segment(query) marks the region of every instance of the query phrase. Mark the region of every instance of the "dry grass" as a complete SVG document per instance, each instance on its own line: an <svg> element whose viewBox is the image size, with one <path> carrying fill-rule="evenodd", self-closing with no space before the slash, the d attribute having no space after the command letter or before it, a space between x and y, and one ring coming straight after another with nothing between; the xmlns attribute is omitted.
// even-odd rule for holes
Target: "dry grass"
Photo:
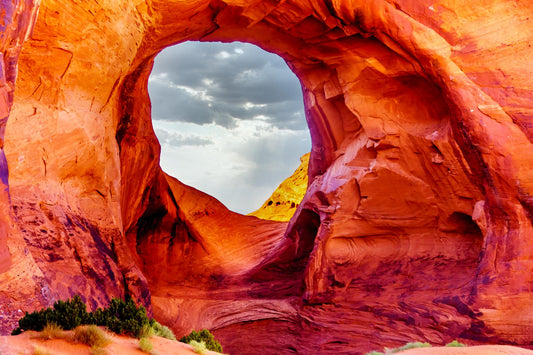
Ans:
<svg viewBox="0 0 533 355"><path fill-rule="evenodd" d="M151 353L153 349L153 345L149 338L144 337L146 338L141 338L139 341L139 349L144 352L149 354Z"/></svg>
<svg viewBox="0 0 533 355"><path fill-rule="evenodd" d="M54 323L50 323L46 325L42 331L38 333L35 337L40 339L42 340L61 339L65 339L66 335L62 328L58 325Z"/></svg>
<svg viewBox="0 0 533 355"><path fill-rule="evenodd" d="M90 353L92 354L90 355L107 355L108 353L108 352L105 348L99 347L91 347Z"/></svg>
<svg viewBox="0 0 533 355"><path fill-rule="evenodd" d="M164 338L176 341L177 340L174 334L171 329L166 326L164 326L157 322L154 322L153 329L155 331L155 335L160 336Z"/></svg>
<svg viewBox="0 0 533 355"><path fill-rule="evenodd" d="M33 355L53 355L52 352L51 352L47 349L39 346L35 346L33 351Z"/></svg>
<svg viewBox="0 0 533 355"><path fill-rule="evenodd" d="M201 341L202 342L198 342L194 340L193 340L188 343L192 346L194 352L199 354L202 355L206 354L208 349L207 348L205 342Z"/></svg>
<svg viewBox="0 0 533 355"><path fill-rule="evenodd" d="M155 335L155 329L148 324L145 324L142 328L140 334L140 339L145 338L149 338Z"/></svg>
<svg viewBox="0 0 533 355"><path fill-rule="evenodd" d="M73 340L87 345L93 348L103 348L111 343L111 341L105 332L101 329L95 325L80 326L75 329L74 330Z"/></svg>

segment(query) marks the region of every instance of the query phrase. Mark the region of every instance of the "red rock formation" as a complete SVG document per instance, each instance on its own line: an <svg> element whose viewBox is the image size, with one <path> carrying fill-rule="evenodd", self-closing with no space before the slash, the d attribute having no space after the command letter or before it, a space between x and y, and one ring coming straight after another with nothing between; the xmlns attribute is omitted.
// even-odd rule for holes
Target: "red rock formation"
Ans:
<svg viewBox="0 0 533 355"><path fill-rule="evenodd" d="M531 74L532 6L526 1L489 0L474 5L458 1L236 0L74 2L65 0L44 0L32 39L26 42L20 58L15 101L5 137L13 207L27 247L26 257L34 260L39 269L28 273L42 279L48 301L80 292L96 306L127 289L173 328L184 332L194 327L211 327L229 352L250 352L260 347L266 353L351 353L423 339L437 345L459 337L473 341L507 342L524 345L533 342L533 278L531 136L533 78ZM284 58L302 82L308 123L313 141L307 194L288 225L232 214L215 200L166 176L158 167L159 147L151 126L147 81L154 56L164 47L187 40L252 42ZM16 298L16 305L31 306L25 299Z"/></svg>
<svg viewBox="0 0 533 355"><path fill-rule="evenodd" d="M14 220L13 210L10 201L10 194L8 180L8 171L4 149L4 135L7 121L13 101L13 94L17 72L17 63L23 43L29 35L33 27L38 10L39 0L1 0L0 5L0 331L5 332L22 314L18 307L22 304L32 307L37 307L46 303L47 286L41 272L28 252L22 235Z"/></svg>
<svg viewBox="0 0 533 355"><path fill-rule="evenodd" d="M300 158L301 163L291 176L284 180L276 189L273 193L264 203L259 209L248 215L269 220L283 221L287 222L292 218L297 208L300 204L306 192L308 184L308 169L310 153L307 153Z"/></svg>

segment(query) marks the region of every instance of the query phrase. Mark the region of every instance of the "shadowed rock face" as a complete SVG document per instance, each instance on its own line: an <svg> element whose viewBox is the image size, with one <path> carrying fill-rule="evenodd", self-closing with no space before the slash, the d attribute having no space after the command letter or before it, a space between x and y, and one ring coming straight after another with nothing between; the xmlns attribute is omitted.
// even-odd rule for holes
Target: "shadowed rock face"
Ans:
<svg viewBox="0 0 533 355"><path fill-rule="evenodd" d="M1 254L1 276L0 295L11 298L11 307L28 309L80 293L95 307L129 291L162 321L180 333L202 327L212 328L227 352L302 353L352 353L419 340L442 344L457 337L486 342L532 343L533 327L532 159L531 134L533 76L531 72L533 14L530 2L490 0L474 6L468 2L309 0L266 1L236 0L74 2L67 0L43 0L32 38L25 43L20 57L15 99L5 135L5 149L10 168L11 203L4 197L1 242L19 246L10 254ZM152 129L147 83L154 56L165 47L186 40L251 42L284 58L302 83L306 115L313 142L307 193L290 222L273 222L231 213L218 201L164 174L158 166L160 148ZM20 228L16 238L5 229ZM9 24L1 30L13 37ZM20 10L30 19L30 7ZM16 257L25 263L10 263Z"/></svg>

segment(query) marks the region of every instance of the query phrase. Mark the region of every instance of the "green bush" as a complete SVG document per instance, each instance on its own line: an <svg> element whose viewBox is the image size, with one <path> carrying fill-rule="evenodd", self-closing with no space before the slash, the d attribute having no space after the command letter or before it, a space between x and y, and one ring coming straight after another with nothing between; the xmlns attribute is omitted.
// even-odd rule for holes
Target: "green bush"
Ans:
<svg viewBox="0 0 533 355"><path fill-rule="evenodd" d="M54 323L66 330L70 330L82 325L94 324L100 326L104 326L113 332L119 334L126 333L138 338L140 337L144 327L152 327L157 322L147 317L145 308L142 306L137 307L132 298L127 296L125 300L117 298L112 299L108 308L102 309L99 308L93 312L89 313L86 310L86 306L82 301L80 296L74 296L73 300L61 301L57 301L52 308L45 309L31 313L26 312L25 316L19 320L19 327L12 332L13 335L19 334L23 331L30 330L42 331L46 325ZM159 328L164 328L159 324Z"/></svg>
<svg viewBox="0 0 533 355"><path fill-rule="evenodd" d="M139 335L139 339L146 338L150 338L155 335L155 329L149 324L145 324L142 328Z"/></svg>
<svg viewBox="0 0 533 355"><path fill-rule="evenodd" d="M221 353L223 352L222 346L220 344L216 339L215 341L213 334L211 334L209 330L205 329L199 332L197 332L194 330L188 335L180 339L180 342L188 343L188 344L192 345L191 342L194 341L197 343L204 343L207 349L213 351Z"/></svg>
<svg viewBox="0 0 533 355"><path fill-rule="evenodd" d="M58 301L54 303L53 308L49 308L31 313L26 312L25 316L19 320L19 327L13 331L12 335L20 334L21 331L30 330L42 331L47 324L55 323L65 330L70 330L86 322L88 315L85 304L82 301L80 296L76 295L72 300L62 301Z"/></svg>
<svg viewBox="0 0 533 355"><path fill-rule="evenodd" d="M464 344L457 341L458 340L453 340L453 341L445 345L445 347L465 347L468 346Z"/></svg>
<svg viewBox="0 0 533 355"><path fill-rule="evenodd" d="M149 339L145 337L144 337L139 340L139 349L144 352L147 353L151 353L152 349L153 349L153 345Z"/></svg>
<svg viewBox="0 0 533 355"><path fill-rule="evenodd" d="M193 340L191 340L189 344L190 345L192 346L194 352L199 354L202 355L206 353L208 349L204 341L200 341L200 342Z"/></svg>
<svg viewBox="0 0 533 355"><path fill-rule="evenodd" d="M155 334L155 335L168 339L176 341L177 340L174 334L171 329L167 327L162 325L156 321L153 321L152 328Z"/></svg>
<svg viewBox="0 0 533 355"><path fill-rule="evenodd" d="M142 306L137 307L131 297L127 297L126 301L116 298L112 299L109 307L100 312L96 311L95 314L94 324L105 326L112 331L118 334L126 333L138 338L140 337L143 327L150 324L151 320L147 317L145 308Z"/></svg>
<svg viewBox="0 0 533 355"><path fill-rule="evenodd" d="M404 345L403 346L391 349L386 348L384 352L374 351L366 353L365 355L381 355L392 354L396 353L410 349L416 348L420 348L431 347L431 344L427 343L416 342L412 342Z"/></svg>
<svg viewBox="0 0 533 355"><path fill-rule="evenodd" d="M402 351L409 350L407 349L420 348L431 347L431 344L427 343L415 342L411 342L413 343L408 343L400 347L393 349L392 352L395 353Z"/></svg>

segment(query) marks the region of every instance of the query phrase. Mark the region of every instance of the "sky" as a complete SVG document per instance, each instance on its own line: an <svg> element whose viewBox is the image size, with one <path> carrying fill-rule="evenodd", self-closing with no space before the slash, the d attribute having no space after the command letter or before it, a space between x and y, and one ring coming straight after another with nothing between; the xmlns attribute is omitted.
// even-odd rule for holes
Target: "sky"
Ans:
<svg viewBox="0 0 533 355"><path fill-rule="evenodd" d="M152 119L154 128L162 149L160 163L163 170L181 181L215 197L233 211L246 214L258 209L281 182L290 175L300 164L299 157L311 150L310 137L305 118L300 82L280 57L265 51L254 45L237 42L229 43L209 42L186 42L166 49L156 56L148 86L152 107Z"/></svg>

